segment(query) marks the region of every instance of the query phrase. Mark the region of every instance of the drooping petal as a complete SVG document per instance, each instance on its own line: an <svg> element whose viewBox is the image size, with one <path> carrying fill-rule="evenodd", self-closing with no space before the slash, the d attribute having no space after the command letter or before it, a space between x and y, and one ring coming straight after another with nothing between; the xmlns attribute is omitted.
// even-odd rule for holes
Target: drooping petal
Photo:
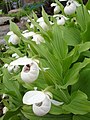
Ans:
<svg viewBox="0 0 90 120"><path fill-rule="evenodd" d="M45 98L46 96L43 92L39 91L28 91L28 93L27 91L23 97L23 103L27 105L32 105L33 104L42 102Z"/></svg>
<svg viewBox="0 0 90 120"><path fill-rule="evenodd" d="M65 102L61 102L51 99L50 98L51 103L57 106L59 106L63 104Z"/></svg>

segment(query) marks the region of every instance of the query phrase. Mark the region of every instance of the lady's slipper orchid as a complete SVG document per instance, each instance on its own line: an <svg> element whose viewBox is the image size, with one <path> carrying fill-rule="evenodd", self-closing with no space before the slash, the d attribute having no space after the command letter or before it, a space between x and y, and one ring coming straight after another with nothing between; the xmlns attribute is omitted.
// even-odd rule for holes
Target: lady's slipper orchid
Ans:
<svg viewBox="0 0 90 120"><path fill-rule="evenodd" d="M37 79L39 74L39 67L37 63L33 60L31 58L23 57L22 58L18 58L18 59L10 63L10 65L23 65L24 66L21 72L21 78L24 82L31 83Z"/></svg>
<svg viewBox="0 0 90 120"><path fill-rule="evenodd" d="M33 61L31 63L24 66L21 72L21 78L24 82L31 83L35 81L38 77L39 73L39 68L37 63Z"/></svg>
<svg viewBox="0 0 90 120"><path fill-rule="evenodd" d="M23 34L22 35L27 39L31 37L36 33L32 32L27 32Z"/></svg>
<svg viewBox="0 0 90 120"><path fill-rule="evenodd" d="M3 109L3 114L5 114L8 110L7 106L6 108L5 106Z"/></svg>
<svg viewBox="0 0 90 120"><path fill-rule="evenodd" d="M12 45L16 45L19 44L20 40L18 36L15 34L11 34L11 36L9 38L8 42L14 44Z"/></svg>
<svg viewBox="0 0 90 120"><path fill-rule="evenodd" d="M37 19L37 21L42 28L46 31L49 30L49 27L45 22L43 18L44 17L41 17Z"/></svg>
<svg viewBox="0 0 90 120"><path fill-rule="evenodd" d="M64 11L66 15L70 15L74 13L75 13L77 7L81 5L80 4L74 0L68 0L64 9Z"/></svg>
<svg viewBox="0 0 90 120"><path fill-rule="evenodd" d="M12 56L14 58L19 58L19 57L17 53L13 53Z"/></svg>
<svg viewBox="0 0 90 120"><path fill-rule="evenodd" d="M9 70L7 71L11 73L14 72L16 73L19 69L19 66L17 65L13 66L15 65L8 65L7 69Z"/></svg>
<svg viewBox="0 0 90 120"><path fill-rule="evenodd" d="M28 91L28 93L27 91L23 97L23 103L27 105L32 105L32 107L34 114L38 115L36 116L41 116L45 115L50 111L51 107L52 100L53 101L55 101L53 103L57 105L59 105L64 104L58 101L54 100L51 99L49 95L43 92L39 91Z"/></svg>
<svg viewBox="0 0 90 120"><path fill-rule="evenodd" d="M2 67L4 68L8 68L7 69L9 73L15 72L16 73L19 69L20 67L17 65L10 65L6 64Z"/></svg>
<svg viewBox="0 0 90 120"><path fill-rule="evenodd" d="M60 11L60 7L57 3L53 3L52 2L51 7L55 7L54 10L54 14L58 14L61 10Z"/></svg>
<svg viewBox="0 0 90 120"><path fill-rule="evenodd" d="M68 21L68 18L62 15L58 14L53 16L54 17L57 19L57 24L60 25L64 25L66 21L67 19Z"/></svg>
<svg viewBox="0 0 90 120"><path fill-rule="evenodd" d="M41 42L45 43L45 41L43 37L39 34L36 34L34 35L33 36L32 42L33 41L37 42L36 43L36 44L40 44Z"/></svg>

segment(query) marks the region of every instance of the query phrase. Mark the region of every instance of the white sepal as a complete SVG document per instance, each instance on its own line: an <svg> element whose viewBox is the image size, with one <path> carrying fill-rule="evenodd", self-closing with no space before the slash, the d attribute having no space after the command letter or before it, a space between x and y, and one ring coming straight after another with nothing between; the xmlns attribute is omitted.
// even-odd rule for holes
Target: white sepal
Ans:
<svg viewBox="0 0 90 120"><path fill-rule="evenodd" d="M23 97L23 103L27 105L32 105L33 104L42 102L45 98L46 97L44 93L40 91L28 91L28 93L27 91Z"/></svg>
<svg viewBox="0 0 90 120"><path fill-rule="evenodd" d="M12 65L26 65L31 63L32 61L32 59L31 58L27 58L26 56L22 57L21 57L16 60L13 61L9 64Z"/></svg>

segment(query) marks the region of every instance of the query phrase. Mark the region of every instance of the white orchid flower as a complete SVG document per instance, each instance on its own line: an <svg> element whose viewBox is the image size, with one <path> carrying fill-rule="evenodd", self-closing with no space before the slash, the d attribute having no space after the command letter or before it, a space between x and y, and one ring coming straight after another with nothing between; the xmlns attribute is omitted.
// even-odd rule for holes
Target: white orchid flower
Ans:
<svg viewBox="0 0 90 120"><path fill-rule="evenodd" d="M49 27L45 22L43 18L44 17L41 17L37 19L37 21L42 28L46 31L49 30Z"/></svg>
<svg viewBox="0 0 90 120"><path fill-rule="evenodd" d="M17 65L10 65L6 64L2 67L4 68L8 68L7 69L9 73L15 72L16 73L19 69L20 67Z"/></svg>
<svg viewBox="0 0 90 120"><path fill-rule="evenodd" d="M3 109L3 114L5 114L8 110L7 106L6 108L5 106Z"/></svg>
<svg viewBox="0 0 90 120"><path fill-rule="evenodd" d="M36 43L36 44L40 44L41 42L45 43L45 41L43 37L39 34L36 34L34 35L33 36L32 42L33 41L37 42Z"/></svg>
<svg viewBox="0 0 90 120"><path fill-rule="evenodd" d="M20 40L18 36L15 34L11 34L11 36L9 38L8 42L14 44L12 45L16 45L19 44Z"/></svg>
<svg viewBox="0 0 90 120"><path fill-rule="evenodd" d="M2 96L2 100L3 99L8 96L7 94L3 94Z"/></svg>
<svg viewBox="0 0 90 120"><path fill-rule="evenodd" d="M19 58L19 55L17 53L13 53L12 56L14 58Z"/></svg>
<svg viewBox="0 0 90 120"><path fill-rule="evenodd" d="M50 99L50 96L44 93L45 92L37 91L28 91L28 93L27 91L23 97L23 103L27 105L32 105L32 108L35 115L40 116L46 115L50 110L51 108L51 103L53 103L57 105L61 105L61 102L54 100Z"/></svg>
<svg viewBox="0 0 90 120"><path fill-rule="evenodd" d="M21 78L24 82L31 83L35 81L38 77L39 73L39 67L37 63L38 62L36 62L30 58L27 58L26 56L24 57L18 58L18 59L10 63L10 65L23 65L24 67L22 69L21 74Z"/></svg>
<svg viewBox="0 0 90 120"><path fill-rule="evenodd" d="M7 71L11 73L14 72L16 73L19 69L20 67L17 65L13 66L15 65L8 65L7 69L9 70Z"/></svg>
<svg viewBox="0 0 90 120"><path fill-rule="evenodd" d="M88 10L89 15L90 14L90 10Z"/></svg>
<svg viewBox="0 0 90 120"><path fill-rule="evenodd" d="M74 13L75 13L77 7L81 6L80 5L77 1L73 0L68 0L64 9L64 11L66 15L70 15Z"/></svg>
<svg viewBox="0 0 90 120"><path fill-rule="evenodd" d="M31 22L29 18L27 21L29 24L30 22L30 28L34 28L34 26ZM33 18L32 20L34 20Z"/></svg>
<svg viewBox="0 0 90 120"><path fill-rule="evenodd" d="M55 7L54 10L54 14L58 14L61 10L60 11L60 7L57 3L53 3L52 2L51 7Z"/></svg>
<svg viewBox="0 0 90 120"><path fill-rule="evenodd" d="M31 37L36 33L32 32L27 32L23 34L22 35L27 39Z"/></svg>
<svg viewBox="0 0 90 120"><path fill-rule="evenodd" d="M64 25L66 21L66 20L70 19L68 18L63 15L58 14L53 16L54 17L55 17L57 21L57 24L60 25Z"/></svg>

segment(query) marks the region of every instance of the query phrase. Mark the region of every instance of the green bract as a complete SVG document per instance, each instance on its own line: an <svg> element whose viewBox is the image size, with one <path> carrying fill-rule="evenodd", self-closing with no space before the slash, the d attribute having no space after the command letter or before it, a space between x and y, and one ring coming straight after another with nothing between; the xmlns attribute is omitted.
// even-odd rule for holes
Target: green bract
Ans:
<svg viewBox="0 0 90 120"><path fill-rule="evenodd" d="M80 2L81 5L76 8L76 12L71 15L66 15L64 12L64 8L61 3L57 0L55 0L60 7L64 16L68 18L63 25L57 25L57 18L53 16L48 15L42 7L42 18L39 18L39 24L37 14L33 13L33 20L29 15L28 17L35 28L30 28L28 24L27 26L29 29L25 35L25 37L16 24L11 21L10 24L10 31L13 31L14 35L15 33L19 39L19 43L16 45L11 44L8 42L10 35L6 35L5 38L7 44L9 48L2 52L2 50L0 47L0 58L2 63L0 66L0 94L7 94L8 98L2 100L3 104L9 109L2 118L2 120L14 120L12 119L19 120L58 120L90 120L90 15L88 11L89 9L89 5L90 1L88 1L87 6L83 5L81 1ZM9 72L7 66L11 64L15 60L20 62L17 61L18 71L14 72ZM27 73L30 72L30 76L28 74L28 81L29 81L29 77L32 82L27 82L24 80L22 80L23 73ZM23 97L29 91L34 91L29 93L26 100L26 95L23 104ZM43 112L41 111L43 105L45 108L45 104L47 107L47 110ZM33 102L33 110L32 108L32 104L27 104L26 101L28 101L28 103ZM43 29L45 28L44 24L48 26L48 29ZM35 71L39 71L36 77L33 74L38 72ZM13 57L12 58L13 54L18 56ZM35 79L31 80L32 77L35 77ZM33 32L35 34L28 35ZM62 19L59 16L58 19ZM36 64L39 67L35 67ZM39 96L43 96L40 99ZM36 102L38 99L39 103ZM31 71L31 66L33 66ZM23 67L23 72L21 71ZM34 107L37 106L37 109ZM15 68L15 64L13 67ZM39 112L36 110L40 110ZM25 79L26 76L24 75ZM35 63L35 65L32 64ZM48 107L49 103L49 109ZM25 63L24 61L25 58ZM33 111L34 108L34 113Z"/></svg>

